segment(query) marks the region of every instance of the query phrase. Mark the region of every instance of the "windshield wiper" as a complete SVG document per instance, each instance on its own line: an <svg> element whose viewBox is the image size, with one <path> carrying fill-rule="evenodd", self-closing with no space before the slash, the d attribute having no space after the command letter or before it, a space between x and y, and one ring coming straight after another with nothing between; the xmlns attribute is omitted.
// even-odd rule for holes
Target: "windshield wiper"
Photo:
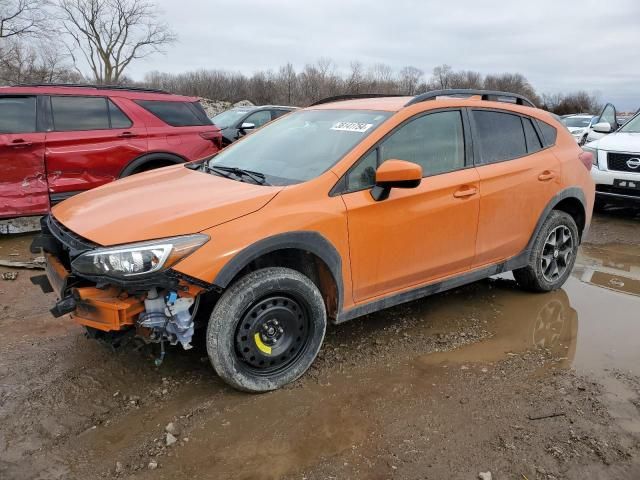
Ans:
<svg viewBox="0 0 640 480"><path fill-rule="evenodd" d="M263 185L271 185L266 180L265 175L259 172L254 171L240 168L236 167L232 167L215 165L207 165L207 168L211 170L217 170L234 174L241 177L245 176L250 178L258 184Z"/></svg>

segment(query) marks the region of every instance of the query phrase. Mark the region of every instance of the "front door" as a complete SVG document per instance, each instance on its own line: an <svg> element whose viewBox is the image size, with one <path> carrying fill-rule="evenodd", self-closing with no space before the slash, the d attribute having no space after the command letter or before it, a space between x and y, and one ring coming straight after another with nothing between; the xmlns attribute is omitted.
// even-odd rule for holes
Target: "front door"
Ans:
<svg viewBox="0 0 640 480"><path fill-rule="evenodd" d="M45 133L37 131L37 96L0 96L0 218L6 218L42 214L48 211L49 206L44 159L45 141Z"/></svg>
<svg viewBox="0 0 640 480"><path fill-rule="evenodd" d="M479 212L478 175L474 167L469 167L465 150L465 131L460 110L446 110L422 115L403 124L357 163L347 174L347 192L342 195L348 212L349 241L354 297L356 303L423 284L467 270L470 266L475 253L476 232ZM375 202L370 193L377 166L388 159L408 160L422 166L424 179L416 189L393 189L387 199Z"/></svg>

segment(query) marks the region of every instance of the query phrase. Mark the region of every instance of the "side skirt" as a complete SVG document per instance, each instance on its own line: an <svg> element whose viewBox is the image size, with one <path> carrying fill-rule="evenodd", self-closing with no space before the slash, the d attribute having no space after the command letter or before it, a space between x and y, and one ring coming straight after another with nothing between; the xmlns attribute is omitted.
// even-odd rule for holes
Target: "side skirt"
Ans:
<svg viewBox="0 0 640 480"><path fill-rule="evenodd" d="M504 262L486 267L438 282L424 285L412 290L406 291L360 305L339 313L334 323L338 324L381 310L465 285L487 278L493 275L510 271L526 266L530 252L527 250L520 254Z"/></svg>

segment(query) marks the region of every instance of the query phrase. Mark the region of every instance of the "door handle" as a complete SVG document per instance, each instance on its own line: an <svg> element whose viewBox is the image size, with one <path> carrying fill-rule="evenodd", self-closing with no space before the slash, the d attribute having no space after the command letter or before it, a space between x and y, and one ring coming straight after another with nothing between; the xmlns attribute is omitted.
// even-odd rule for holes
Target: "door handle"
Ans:
<svg viewBox="0 0 640 480"><path fill-rule="evenodd" d="M545 170L538 176L538 180L541 181L546 181L554 179L556 175L553 171Z"/></svg>
<svg viewBox="0 0 640 480"><path fill-rule="evenodd" d="M16 148L23 147L27 147L32 145L32 143L31 142L27 142L23 139L15 139L7 146Z"/></svg>
<svg viewBox="0 0 640 480"><path fill-rule="evenodd" d="M119 134L118 137L123 138L131 138L136 136L136 134L132 132L127 131Z"/></svg>
<svg viewBox="0 0 640 480"><path fill-rule="evenodd" d="M456 198L463 198L475 195L478 191L476 187L464 187L454 192L453 196Z"/></svg>

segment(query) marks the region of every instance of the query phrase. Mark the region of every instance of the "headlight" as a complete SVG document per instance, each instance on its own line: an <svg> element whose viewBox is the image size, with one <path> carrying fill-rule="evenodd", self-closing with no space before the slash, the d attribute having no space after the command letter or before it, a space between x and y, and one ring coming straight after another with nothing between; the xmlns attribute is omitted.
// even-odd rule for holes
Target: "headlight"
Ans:
<svg viewBox="0 0 640 480"><path fill-rule="evenodd" d="M170 267L190 254L209 240L209 236L202 234L186 235L146 242L135 243L107 248L99 248L81 255L72 262L73 269L79 273L90 275L106 275L114 277L128 277L152 273Z"/></svg>
<svg viewBox="0 0 640 480"><path fill-rule="evenodd" d="M583 146L582 149L587 152L591 153L593 157L593 167L594 165L597 169L598 167L598 152L597 148L587 146Z"/></svg>

